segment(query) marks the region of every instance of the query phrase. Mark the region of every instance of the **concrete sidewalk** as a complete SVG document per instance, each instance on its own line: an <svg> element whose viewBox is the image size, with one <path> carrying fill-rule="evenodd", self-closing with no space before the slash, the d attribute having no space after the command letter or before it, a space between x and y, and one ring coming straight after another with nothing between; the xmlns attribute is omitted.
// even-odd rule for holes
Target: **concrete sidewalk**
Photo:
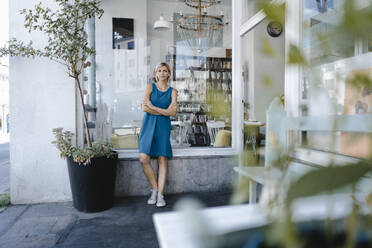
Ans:
<svg viewBox="0 0 372 248"><path fill-rule="evenodd" d="M46 247L87 247L91 248L116 247L124 247L128 248L137 247L149 248L158 247L157 237L152 220L152 215L157 212L172 211L175 203L184 196L193 196L199 199L207 206L218 206L227 205L229 201L231 192L209 192L207 193L186 194L166 195L168 205L164 208L158 208L152 205L146 205L147 197L135 197L121 198L117 200L113 208L99 213L81 213L74 209L71 202L41 204L29 205L16 205L8 208L0 214L0 248L10 247L14 248L33 247L37 248Z"/></svg>
<svg viewBox="0 0 372 248"><path fill-rule="evenodd" d="M1 143L1 138L0 141L0 194L5 193L10 191L10 170L9 151L9 143Z"/></svg>

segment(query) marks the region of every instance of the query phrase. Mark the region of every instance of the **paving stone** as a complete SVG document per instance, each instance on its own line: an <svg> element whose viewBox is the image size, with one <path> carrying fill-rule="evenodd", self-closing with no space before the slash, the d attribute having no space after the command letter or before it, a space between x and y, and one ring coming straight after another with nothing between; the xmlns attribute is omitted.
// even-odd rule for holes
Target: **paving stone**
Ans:
<svg viewBox="0 0 372 248"><path fill-rule="evenodd" d="M147 197L129 197L117 199L113 208L102 212L92 214L79 212L73 208L71 202L65 203L59 203L39 204L27 206L12 206L4 212L0 214L0 226L5 230L0 237L0 248L5 248L54 247L58 248L71 247L77 248L82 247L96 248L111 247L130 247L147 248L158 247L157 237L152 220L152 215L157 212L172 211L175 204L180 198L190 195L199 199L207 206L213 206L226 205L230 197L230 192L209 192L206 193L166 195L166 199L168 204L165 208L158 208L152 205L146 205ZM7 224L3 223L3 219L6 220Z"/></svg>
<svg viewBox="0 0 372 248"><path fill-rule="evenodd" d="M3 248L47 248L54 247L55 241L55 235L49 235L49 234L38 238L28 239L18 240L12 239L0 240L0 247Z"/></svg>
<svg viewBox="0 0 372 248"><path fill-rule="evenodd" d="M10 166L9 159L5 159L7 160L0 160L0 193L3 193L10 192L10 175L9 170L10 172ZM1 147L0 150L1 152ZM1 154L0 156L1 158Z"/></svg>
<svg viewBox="0 0 372 248"><path fill-rule="evenodd" d="M15 221L28 207L29 206L24 205L20 205L18 206L13 206L9 207L2 212L0 214L0 238L1 240L1 236L13 225Z"/></svg>
<svg viewBox="0 0 372 248"><path fill-rule="evenodd" d="M31 217L42 217L59 216L63 216L68 215L75 210L72 204L72 202L59 202L55 203L51 203L37 204L30 205L28 210L24 213L24 217L26 218Z"/></svg>

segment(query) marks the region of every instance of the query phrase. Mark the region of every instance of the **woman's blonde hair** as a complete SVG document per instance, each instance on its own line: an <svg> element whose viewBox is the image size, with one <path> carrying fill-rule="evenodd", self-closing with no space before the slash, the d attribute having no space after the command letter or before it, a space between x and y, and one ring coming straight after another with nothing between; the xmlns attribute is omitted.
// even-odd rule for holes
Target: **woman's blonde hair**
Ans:
<svg viewBox="0 0 372 248"><path fill-rule="evenodd" d="M169 75L167 79L167 81L169 81L171 77L171 72L170 67L167 63L163 62L160 63L156 66L153 74L154 74L154 78L157 83L158 81L158 79L156 75L157 70L161 67L165 66L167 68Z"/></svg>

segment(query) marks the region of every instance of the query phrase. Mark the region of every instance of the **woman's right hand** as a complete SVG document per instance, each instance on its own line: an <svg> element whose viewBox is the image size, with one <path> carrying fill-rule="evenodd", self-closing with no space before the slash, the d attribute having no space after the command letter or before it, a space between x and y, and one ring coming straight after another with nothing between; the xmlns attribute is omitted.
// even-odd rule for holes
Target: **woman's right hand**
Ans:
<svg viewBox="0 0 372 248"><path fill-rule="evenodd" d="M148 99L144 99L143 104L151 109L153 109L154 106L153 106L152 102Z"/></svg>

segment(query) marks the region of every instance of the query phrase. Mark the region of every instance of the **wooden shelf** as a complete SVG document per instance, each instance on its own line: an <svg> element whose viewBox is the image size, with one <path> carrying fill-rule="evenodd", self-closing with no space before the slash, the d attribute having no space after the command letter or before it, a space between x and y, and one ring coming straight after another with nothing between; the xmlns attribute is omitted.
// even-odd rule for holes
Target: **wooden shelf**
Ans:
<svg viewBox="0 0 372 248"><path fill-rule="evenodd" d="M229 85L232 81L230 77L226 77L222 78L222 72L226 72L231 73L233 69L224 67L231 67L232 58L220 57L190 56L192 55L176 55L172 55L170 63L171 63L173 67L172 79L175 87L178 81L179 82L187 80L194 80L193 82L197 84L201 82L201 80L206 79L208 85L215 87L221 86L226 84ZM194 114L196 116L201 113L200 111L204 112L202 115L208 116L205 112L211 104L206 104L206 100L201 101L189 100L179 100L178 103L180 104L184 103L185 104L189 103L192 104L199 104L201 108L199 111L179 111L178 115L182 116ZM190 70L189 76L184 78L185 74L178 74L181 77L178 77L176 72L184 71ZM206 129L206 122L192 122L193 125L198 126L204 126ZM201 135L205 135L203 132L199 133L195 133L193 129L192 133L199 136ZM196 74L208 74L207 78L202 77ZM225 93L227 97L232 93L227 91ZM217 78L211 78L212 74L216 74ZM203 71L206 73L197 73L197 71ZM207 89L202 93L207 93ZM209 147L209 144L204 145ZM207 139L207 143L210 141ZM199 139L199 145L195 146L200 146ZM208 133L206 135L208 138ZM186 94L189 92L185 92ZM194 65L196 66L189 66Z"/></svg>
<svg viewBox="0 0 372 248"><path fill-rule="evenodd" d="M188 100L179 100L176 102L181 103L189 103L204 104L208 104L206 102L202 101Z"/></svg>
<svg viewBox="0 0 372 248"><path fill-rule="evenodd" d="M232 61L232 58L222 57L210 57L202 56L186 55L174 54L173 53L172 58L176 60L177 59L198 59L200 58L207 61Z"/></svg>
<svg viewBox="0 0 372 248"><path fill-rule="evenodd" d="M225 68L211 68L195 67L188 67L189 70L198 71L211 71L226 72L231 72L232 70L233 69Z"/></svg>
<svg viewBox="0 0 372 248"><path fill-rule="evenodd" d="M199 111L178 111L178 114L187 114L196 113Z"/></svg>

